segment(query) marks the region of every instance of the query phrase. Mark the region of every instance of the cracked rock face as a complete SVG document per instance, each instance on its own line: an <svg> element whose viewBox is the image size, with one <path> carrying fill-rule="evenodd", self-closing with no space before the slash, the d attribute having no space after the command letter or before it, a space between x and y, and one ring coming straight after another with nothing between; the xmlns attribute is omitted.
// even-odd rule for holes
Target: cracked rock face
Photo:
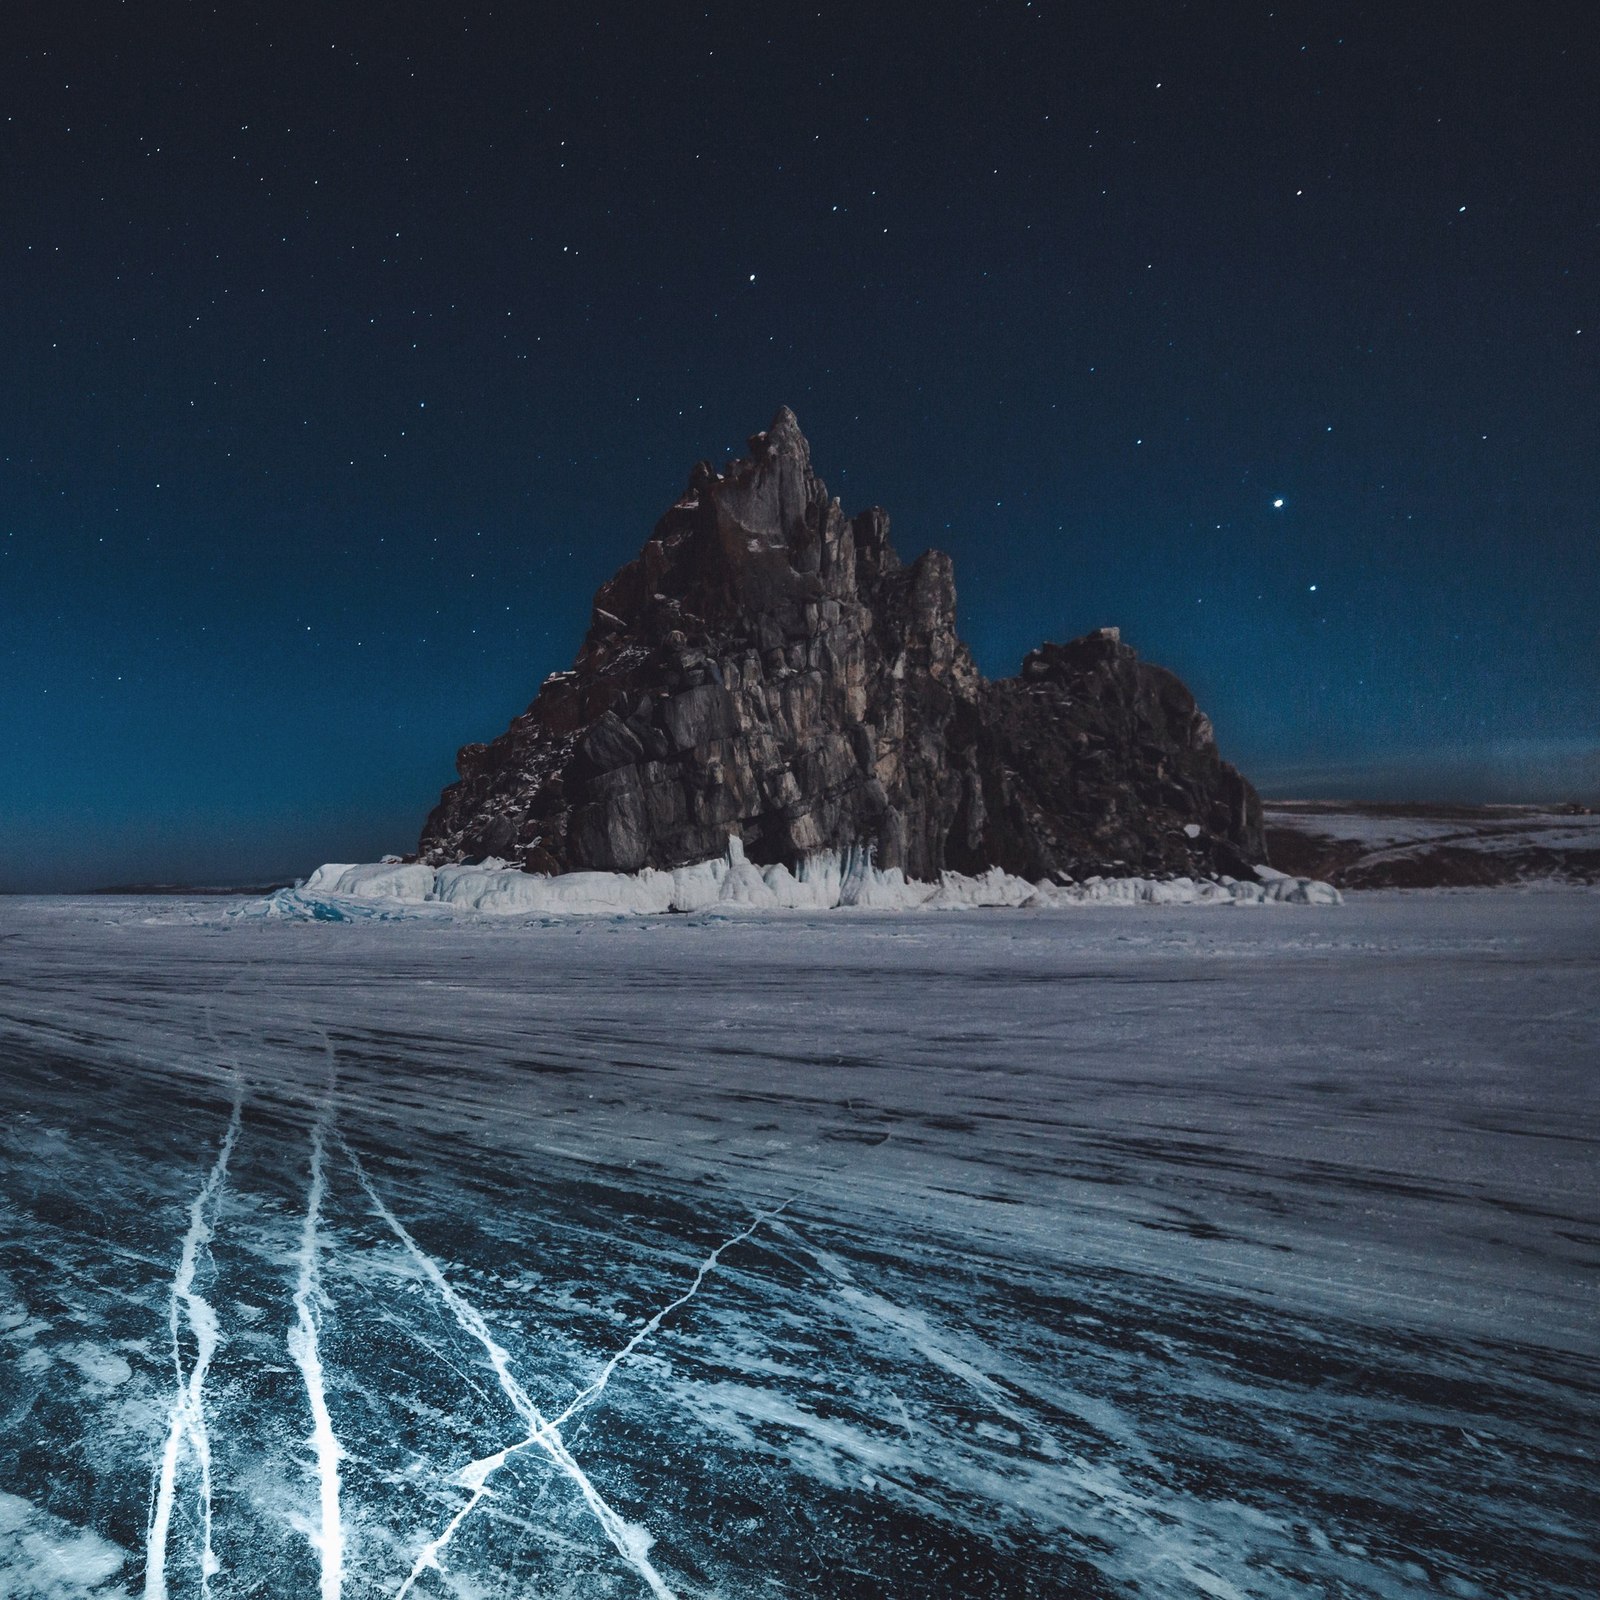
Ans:
<svg viewBox="0 0 1600 1600"><path fill-rule="evenodd" d="M1259 800L1250 785L1217 755L1210 724L1176 676L1142 663L1112 630L1030 653L1018 678L985 682L956 633L952 561L934 550L903 566L889 541L888 516L874 507L848 520L811 468L809 446L787 407L721 473L702 462L638 556L601 587L575 668L548 678L530 707L497 739L460 750L458 774L423 827L420 859L436 864L498 855L538 872L678 866L721 854L736 834L752 861L793 863L816 850L864 844L915 879L996 865L1028 877L1157 871L1251 874L1245 862L1265 860Z"/></svg>

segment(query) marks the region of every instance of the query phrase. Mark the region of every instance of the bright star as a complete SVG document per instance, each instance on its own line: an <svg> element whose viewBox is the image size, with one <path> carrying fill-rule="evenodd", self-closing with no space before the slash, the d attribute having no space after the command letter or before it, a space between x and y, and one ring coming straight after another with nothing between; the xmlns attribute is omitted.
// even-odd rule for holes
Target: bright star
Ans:
<svg viewBox="0 0 1600 1600"><path fill-rule="evenodd" d="M1284 500L1281 498L1274 498L1273 505L1275 509L1281 509L1284 504Z"/></svg>

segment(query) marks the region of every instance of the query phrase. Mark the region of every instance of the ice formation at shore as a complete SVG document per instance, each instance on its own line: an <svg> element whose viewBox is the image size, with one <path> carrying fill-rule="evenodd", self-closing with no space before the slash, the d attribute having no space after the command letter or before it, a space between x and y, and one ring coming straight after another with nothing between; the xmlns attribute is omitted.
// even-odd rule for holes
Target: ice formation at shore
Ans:
<svg viewBox="0 0 1600 1600"><path fill-rule="evenodd" d="M671 870L646 869L630 874L583 870L556 876L531 875L498 862L438 867L407 863L323 864L296 888L278 891L257 908L269 916L324 919L415 913L450 914L627 916L729 909L818 911L845 908L894 911L965 910L993 907L1052 909L1089 905L1337 905L1343 897L1326 883L1258 868L1263 881L1092 877L1081 883L1030 882L995 868L975 877L946 872L937 883L908 880L899 868L877 869L867 851L823 852L806 859L794 872L782 864L760 867L746 859L740 840L733 838L726 856Z"/></svg>

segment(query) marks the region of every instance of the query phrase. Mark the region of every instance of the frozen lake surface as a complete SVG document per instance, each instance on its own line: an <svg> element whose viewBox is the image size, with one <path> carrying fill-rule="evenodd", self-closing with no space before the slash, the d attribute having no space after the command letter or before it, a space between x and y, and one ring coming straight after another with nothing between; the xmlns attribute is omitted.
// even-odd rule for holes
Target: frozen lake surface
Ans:
<svg viewBox="0 0 1600 1600"><path fill-rule="evenodd" d="M271 923L228 918L226 904L165 900L0 900L0 1597L233 1596L916 1597L1589 1597L1600 1592L1600 894L1571 891L1359 896L1340 909L1137 907L944 915L707 916L534 924Z"/></svg>

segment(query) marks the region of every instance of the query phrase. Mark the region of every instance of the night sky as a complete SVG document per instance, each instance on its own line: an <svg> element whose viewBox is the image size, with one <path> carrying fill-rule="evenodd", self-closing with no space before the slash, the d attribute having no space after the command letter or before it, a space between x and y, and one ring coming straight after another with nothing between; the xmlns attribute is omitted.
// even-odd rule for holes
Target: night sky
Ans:
<svg viewBox="0 0 1600 1600"><path fill-rule="evenodd" d="M787 401L846 511L885 504L903 556L936 543L955 555L963 631L986 673L1008 674L1031 645L1108 624L1193 686L1229 755L1268 793L1560 798L1600 792L1599 84L1589 6L1096 4L589 6L117 4L9 7L0 89L0 888L254 879L411 847L462 742L492 736L577 649L594 588L637 549L698 458L734 452Z"/></svg>

